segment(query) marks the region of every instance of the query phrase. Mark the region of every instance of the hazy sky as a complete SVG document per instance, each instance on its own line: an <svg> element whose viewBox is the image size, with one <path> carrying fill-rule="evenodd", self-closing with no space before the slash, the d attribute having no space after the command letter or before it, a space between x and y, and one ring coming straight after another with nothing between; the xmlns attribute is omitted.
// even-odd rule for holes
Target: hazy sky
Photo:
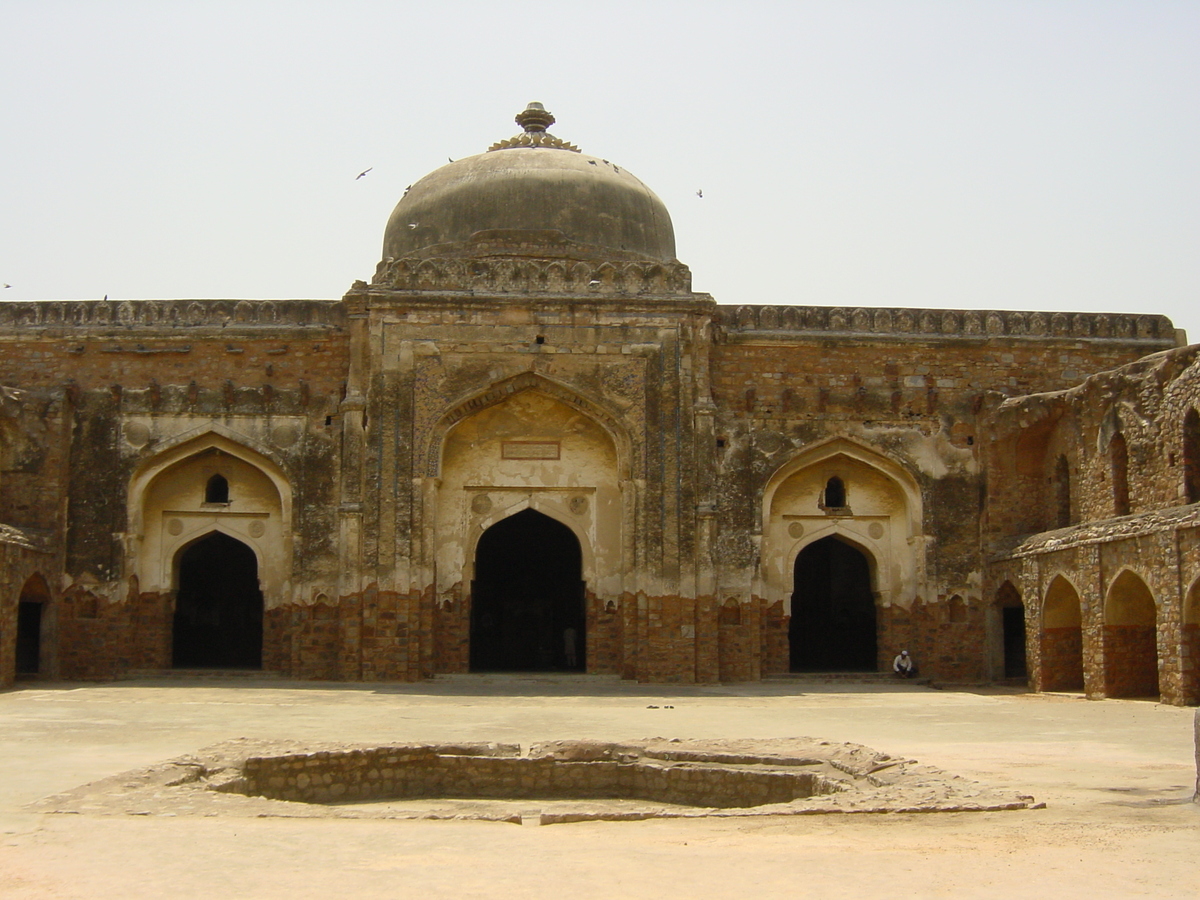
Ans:
<svg viewBox="0 0 1200 900"><path fill-rule="evenodd" d="M694 287L727 304L750 303L1161 312L1200 341L1200 4L1199 0L862 2L436 2L137 2L0 0L0 283L0 299L177 298L334 298L374 272L388 215L406 186L451 158L467 156L519 131L512 118L530 100L541 100L558 118L554 133L635 173L664 199L674 219L679 257L693 269Z"/></svg>

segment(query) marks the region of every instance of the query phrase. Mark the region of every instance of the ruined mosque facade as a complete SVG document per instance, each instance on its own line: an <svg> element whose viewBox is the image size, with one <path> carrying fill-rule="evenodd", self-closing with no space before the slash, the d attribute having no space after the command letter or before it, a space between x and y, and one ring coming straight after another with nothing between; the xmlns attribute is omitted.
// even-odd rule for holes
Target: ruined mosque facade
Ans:
<svg viewBox="0 0 1200 900"><path fill-rule="evenodd" d="M886 671L899 648L911 650L925 676L947 683L1027 679L1032 688L1200 702L1200 355L1163 316L722 304L692 289L664 204L630 172L551 135L551 115L534 103L517 117L522 133L416 181L394 208L375 275L335 301L191 300L0 303L0 686L23 676L94 680L173 669L257 669L294 678L380 681L488 671L576 671L654 682L751 681L791 672Z"/></svg>

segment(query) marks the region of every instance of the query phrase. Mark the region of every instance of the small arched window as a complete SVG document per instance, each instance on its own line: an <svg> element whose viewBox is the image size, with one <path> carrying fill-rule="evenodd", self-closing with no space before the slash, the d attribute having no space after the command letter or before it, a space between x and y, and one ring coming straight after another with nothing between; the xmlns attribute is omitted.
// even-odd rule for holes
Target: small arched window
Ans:
<svg viewBox="0 0 1200 900"><path fill-rule="evenodd" d="M214 474L207 482L205 490L205 503L229 503L229 485L227 479L220 474Z"/></svg>
<svg viewBox="0 0 1200 900"><path fill-rule="evenodd" d="M1130 514L1130 504L1128 470L1128 450L1126 441L1121 433L1117 432L1112 439L1110 445L1110 455L1112 474L1112 482L1114 509L1114 516L1124 516Z"/></svg>
<svg viewBox="0 0 1200 900"><path fill-rule="evenodd" d="M829 508L841 508L846 506L846 491L844 482L838 476L833 476L828 481L825 488L824 497L824 505Z"/></svg>

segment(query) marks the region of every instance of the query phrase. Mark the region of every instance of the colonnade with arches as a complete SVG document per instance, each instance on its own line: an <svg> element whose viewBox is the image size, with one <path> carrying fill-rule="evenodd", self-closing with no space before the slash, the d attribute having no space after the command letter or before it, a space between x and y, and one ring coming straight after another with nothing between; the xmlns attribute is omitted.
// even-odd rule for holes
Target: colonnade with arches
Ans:
<svg viewBox="0 0 1200 900"><path fill-rule="evenodd" d="M1175 569L1143 568L1135 565L1089 566L1088 554L1075 554L1084 558L1084 565L1067 566L1052 558L1026 559L1023 574L1003 580L994 591L993 601L997 608L1020 608L1023 614L1031 688L1048 692L1081 692L1092 698L1152 698L1175 704L1200 703L1200 574L1194 573L1189 584L1161 576L1164 570L1174 575Z"/></svg>

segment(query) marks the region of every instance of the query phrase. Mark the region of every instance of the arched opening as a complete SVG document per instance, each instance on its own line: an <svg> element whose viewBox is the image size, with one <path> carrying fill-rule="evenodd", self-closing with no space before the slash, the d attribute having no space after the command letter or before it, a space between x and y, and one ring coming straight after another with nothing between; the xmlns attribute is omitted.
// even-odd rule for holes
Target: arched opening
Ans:
<svg viewBox="0 0 1200 900"><path fill-rule="evenodd" d="M1157 621L1156 605L1152 593L1144 581L1131 570L1123 570L1109 588L1105 605L1104 644L1105 694L1110 697L1137 697L1158 696Z"/></svg>
<svg viewBox="0 0 1200 900"><path fill-rule="evenodd" d="M1000 612L1002 633L1003 673L1006 679L1023 679L1027 677L1026 635L1025 610L1020 594L1010 582L1006 581L997 593L996 606Z"/></svg>
<svg viewBox="0 0 1200 900"><path fill-rule="evenodd" d="M173 626L173 665L177 668L262 668L263 596L259 585L257 556L249 546L221 532L212 532L182 549L177 562L178 575Z"/></svg>
<svg viewBox="0 0 1200 900"><path fill-rule="evenodd" d="M1060 575L1055 577L1047 588L1043 603L1041 643L1041 691L1078 691L1084 689L1082 642L1082 612L1079 596L1072 584Z"/></svg>
<svg viewBox="0 0 1200 900"><path fill-rule="evenodd" d="M44 579L39 575L33 575L26 582L19 597L17 623L15 665L15 674L28 676L39 674L43 669L42 646L44 615L50 600L49 589Z"/></svg>
<svg viewBox="0 0 1200 900"><path fill-rule="evenodd" d="M475 557L475 576L471 588L470 637L470 671L586 671L584 585L582 578L582 556L579 541L568 527L537 511L527 508L489 527L479 539Z"/></svg>
<svg viewBox="0 0 1200 900"><path fill-rule="evenodd" d="M205 503L228 503L230 499L228 480L222 475L218 473L211 476L206 483L205 494Z"/></svg>
<svg viewBox="0 0 1200 900"><path fill-rule="evenodd" d="M1061 528L1068 527L1071 523L1072 507L1069 463L1065 455L1059 455L1056 461L1054 478L1056 507L1055 528Z"/></svg>
<svg viewBox="0 0 1200 900"><path fill-rule="evenodd" d="M1185 495L1187 504L1200 502L1200 415L1195 408L1189 408L1183 422L1183 454Z"/></svg>
<svg viewBox="0 0 1200 900"><path fill-rule="evenodd" d="M845 485L841 478L837 476L833 476L827 481L824 493L824 506L827 508L843 508L847 505L846 500L846 492Z"/></svg>
<svg viewBox="0 0 1200 900"><path fill-rule="evenodd" d="M1126 441L1121 433L1117 432L1113 437L1110 444L1110 456L1112 479L1113 503L1114 515L1119 516L1129 515L1131 511L1128 474L1128 450Z"/></svg>
<svg viewBox="0 0 1200 900"><path fill-rule="evenodd" d="M798 554L794 566L794 589L789 629L790 671L877 671L876 609L870 564L866 554L833 536L810 543Z"/></svg>

